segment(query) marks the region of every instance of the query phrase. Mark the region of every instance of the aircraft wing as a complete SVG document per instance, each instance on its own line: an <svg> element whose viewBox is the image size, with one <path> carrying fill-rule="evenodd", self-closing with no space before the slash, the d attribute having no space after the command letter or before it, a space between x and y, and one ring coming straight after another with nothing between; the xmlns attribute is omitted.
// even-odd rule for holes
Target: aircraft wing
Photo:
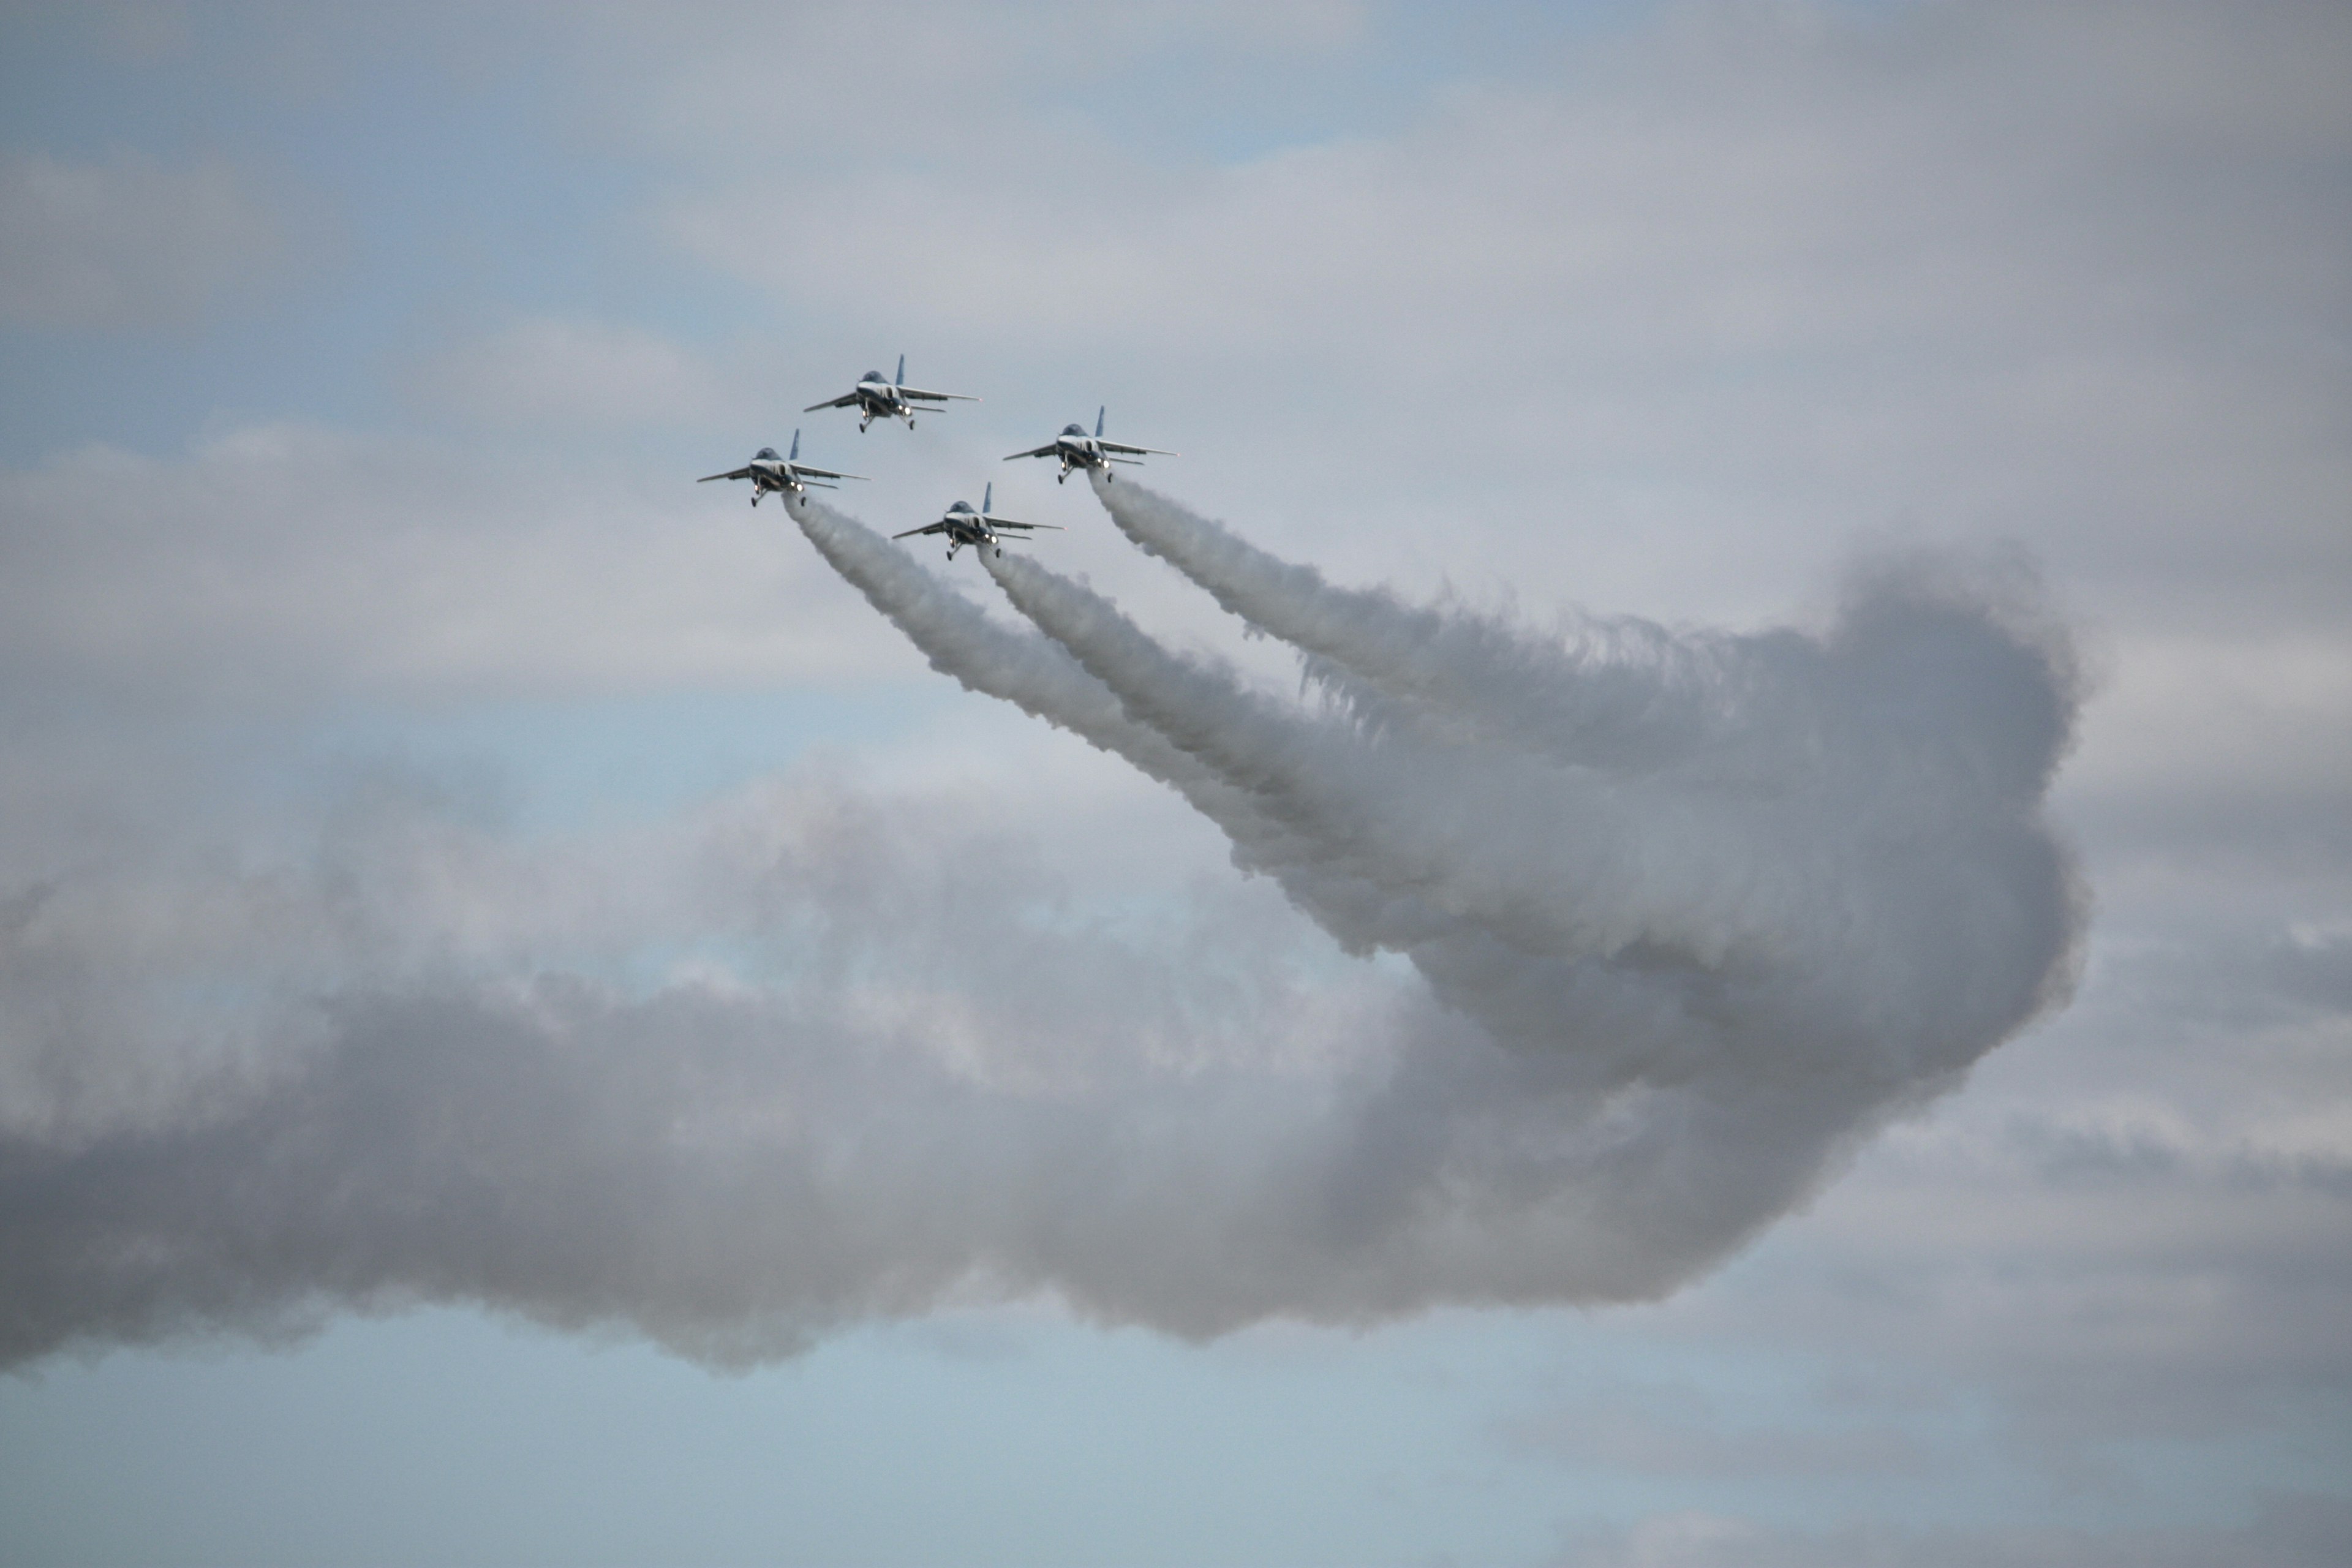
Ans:
<svg viewBox="0 0 2352 1568"><path fill-rule="evenodd" d="M892 535L892 539L901 539L911 536L930 534L945 531L948 526L943 521Z"/></svg>
<svg viewBox="0 0 2352 1568"><path fill-rule="evenodd" d="M835 399L809 406L803 412L813 412L824 409L851 406L858 402L856 392L853 391Z"/></svg>
<svg viewBox="0 0 2352 1568"><path fill-rule="evenodd" d="M704 477L696 482L708 482L718 479L726 479L730 480L744 479L752 477L752 469L747 467L733 471Z"/></svg>
<svg viewBox="0 0 2352 1568"><path fill-rule="evenodd" d="M1145 454L1175 456L1180 454L1175 452L1123 444L1103 439L1098 442L1105 451L1141 455Z"/></svg>
<svg viewBox="0 0 2352 1568"><path fill-rule="evenodd" d="M804 465L795 464L794 468L799 475L832 479L849 479L865 480L866 477L820 469Z"/></svg>
<svg viewBox="0 0 2352 1568"><path fill-rule="evenodd" d="M1038 458L1055 456L1058 449L1058 443L1050 443L1038 448L1009 455L1003 460L1014 460L1019 458Z"/></svg>
<svg viewBox="0 0 2352 1568"><path fill-rule="evenodd" d="M901 385L898 390L903 397L942 401L949 400L977 401L982 400L975 396L924 390Z"/></svg>
<svg viewBox="0 0 2352 1568"><path fill-rule="evenodd" d="M1061 525L1045 525L1022 522L992 516L984 520L992 527L1034 530L1042 528L1055 531L1065 531Z"/></svg>

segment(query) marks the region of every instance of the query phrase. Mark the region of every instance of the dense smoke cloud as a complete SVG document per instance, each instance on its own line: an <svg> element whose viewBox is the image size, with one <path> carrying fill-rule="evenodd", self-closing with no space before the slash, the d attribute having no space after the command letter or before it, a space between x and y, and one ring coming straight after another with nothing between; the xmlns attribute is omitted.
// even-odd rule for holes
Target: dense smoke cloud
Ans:
<svg viewBox="0 0 2352 1568"><path fill-rule="evenodd" d="M1259 630L1296 644L1332 700L1319 714L1249 691L1234 673L1167 653L1102 598L1019 556L982 555L991 574L1050 641L1003 631L864 528L815 502L793 510L817 548L949 674L1067 728L1174 786L1232 837L1237 864L1273 874L1294 902L1350 949L1404 952L1444 1005L1476 1022L1499 1055L1450 1043L1409 1049L1347 1168L1395 1237L1437 1210L1457 1226L1444 1279L1393 1255L1387 1279L1352 1271L1369 1306L1429 1299L1599 1299L1665 1289L1783 1209L1874 1120L1946 1085L2064 988L2082 913L2065 858L2038 823L2040 801L2069 739L2075 697L2068 648L2020 581L1916 563L1863 574L1830 635L1682 636L1638 622L1585 623L1573 637L1545 638L1460 609L1412 609L1387 595L1339 591L1138 487L1095 479L1097 492L1131 540L1169 561Z"/></svg>
<svg viewBox="0 0 2352 1568"><path fill-rule="evenodd" d="M1338 984L1246 889L1138 930L1070 920L1008 847L947 809L807 781L753 793L620 847L533 846L404 820L316 868L194 880L175 891L84 876L30 889L0 910L10 1052L0 1105L0 1361L212 1325L266 1332L340 1307L473 1301L562 1326L625 1325L716 1361L787 1352L835 1324L960 1300L1055 1294L1087 1316L1202 1335L1274 1315L1358 1322L1439 1303L1592 1301L1656 1296L1706 1268L1801 1198L1873 1126L1944 1087L2063 990L2080 926L2079 899L2038 811L2073 717L2069 659L2025 586L1916 565L1865 574L1826 635L1695 636L1617 621L1545 637L1468 611L1338 589L1124 483L1101 491L1120 527L1259 628L1300 648L1321 700L1277 700L1209 661L1169 654L1099 595L1015 556L986 564L1031 627L996 620L871 531L814 502L792 510L818 552L945 671L1121 757L1177 792L1346 951L1402 953L1417 975L1362 965ZM194 996L236 1019L216 1069L163 1085L101 1031L163 1018ZM205 927L198 957L131 964L123 931ZM732 956L633 984L631 956L667 942ZM130 1089L83 1081L109 1061Z"/></svg>

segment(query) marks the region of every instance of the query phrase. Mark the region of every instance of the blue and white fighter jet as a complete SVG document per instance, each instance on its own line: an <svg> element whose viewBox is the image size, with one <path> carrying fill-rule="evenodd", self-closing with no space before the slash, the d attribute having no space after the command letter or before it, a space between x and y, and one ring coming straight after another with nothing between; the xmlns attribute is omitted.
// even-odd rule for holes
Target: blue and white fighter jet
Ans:
<svg viewBox="0 0 2352 1568"><path fill-rule="evenodd" d="M1061 531L1058 525L1045 525L1024 522L992 515L992 481L984 491L982 506L975 511L967 501L959 500L934 523L894 535L895 540L919 535L945 533L950 540L947 556L951 562L961 548L990 549L1001 557L1003 540L995 531L1002 529L1028 531L1043 528ZM1024 542L1016 534L1013 542Z"/></svg>
<svg viewBox="0 0 2352 1568"><path fill-rule="evenodd" d="M745 467L731 471L705 477L697 482L751 479L754 486L751 503L756 507L762 495L772 490L802 495L812 483L817 488L838 489L838 485L821 481L849 479L864 480L866 477L822 469L797 462L800 431L795 429L788 456L779 458L772 447L762 447Z"/></svg>
<svg viewBox="0 0 2352 1568"><path fill-rule="evenodd" d="M896 377L886 379L878 370L866 372L850 392L837 398L809 406L804 412L856 405L861 410L860 430L862 434L877 417L904 418L911 430L914 426L918 403L936 403L943 405L948 401L980 401L974 396L926 390L907 386L904 382L905 354L900 354Z"/></svg>
<svg viewBox="0 0 2352 1568"><path fill-rule="evenodd" d="M1035 458L1057 458L1061 463L1056 483L1064 482L1074 468L1101 470L1108 480L1112 478L1110 464L1124 463L1139 466L1141 455L1181 455L1177 453L1108 441L1102 436L1107 407L1099 408L1094 434L1090 437L1080 423L1067 424L1053 442L1034 449L1010 455L1004 460Z"/></svg>

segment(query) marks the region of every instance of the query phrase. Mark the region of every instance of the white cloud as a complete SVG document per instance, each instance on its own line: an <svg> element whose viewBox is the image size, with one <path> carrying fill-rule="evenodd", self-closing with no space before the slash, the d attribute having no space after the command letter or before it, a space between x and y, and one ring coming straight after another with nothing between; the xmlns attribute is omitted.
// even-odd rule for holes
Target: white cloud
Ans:
<svg viewBox="0 0 2352 1568"><path fill-rule="evenodd" d="M2252 604L2307 627L2326 618L2352 563L2343 363L2313 345L2344 341L2352 240L2338 198L2347 114L2326 61L2352 56L2340 8L2284 6L2225 28L2206 7L1914 6L1865 23L1816 7L1703 7L1579 41L1527 83L1470 83L1433 92L1395 130L1321 139L1229 165L1163 159L1031 92L909 150L903 123L869 141L850 109L773 108L793 137L661 142L677 171L655 221L685 253L767 291L815 338L908 339L1065 384L1118 373L1186 419L1172 446L1217 455L1230 494L1265 510L1347 517L1300 547L1393 559L1432 514L1445 515L1448 569L1593 585L1647 611L1719 569L1722 589L1685 613L1720 616L1738 583L1769 584L1753 616L1817 579L1831 542L1863 527L2029 537L2103 614L2126 604L2177 624L2231 619ZM678 90L701 67L649 51L635 83L647 94ZM1272 449L1273 428L1316 432L1299 449Z"/></svg>
<svg viewBox="0 0 2352 1568"><path fill-rule="evenodd" d="M431 358L417 374L418 388L477 426L598 428L709 421L728 406L719 377L700 357L670 339L643 329L610 322L540 317L526 320Z"/></svg>
<svg viewBox="0 0 2352 1568"><path fill-rule="evenodd" d="M206 702L273 701L337 695L639 692L683 683L739 687L919 667L778 532L774 508L754 513L678 473L651 477L604 458L531 448L466 453L443 445L283 425L236 428L172 461L96 447L0 479L0 543L12 565L0 592L7 609L0 643L19 678L119 695L202 692Z"/></svg>

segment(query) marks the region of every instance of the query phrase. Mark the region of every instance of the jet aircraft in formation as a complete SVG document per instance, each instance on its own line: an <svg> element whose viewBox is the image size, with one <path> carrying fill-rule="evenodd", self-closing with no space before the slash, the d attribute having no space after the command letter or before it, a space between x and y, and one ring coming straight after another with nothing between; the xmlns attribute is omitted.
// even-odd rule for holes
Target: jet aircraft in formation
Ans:
<svg viewBox="0 0 2352 1568"><path fill-rule="evenodd" d="M877 418L904 418L911 431L919 404L926 410L954 401L981 401L977 397L905 385L906 355L900 354L895 376L885 378L879 371L868 372L843 396L810 406L805 412L857 406L861 434ZM966 545L1001 554L1003 542L1023 542L1038 528L1060 531L1059 525L1027 523L992 514L992 481L977 510L960 499L935 522L892 536L897 539L945 533L950 561ZM1099 408L1092 435L1079 423L1067 424L1052 443L1003 458L1055 458L1059 460L1058 484L1073 470L1100 471L1109 480L1112 464L1137 464L1146 455L1177 456L1173 452L1110 441L1103 436L1107 408ZM833 480L866 479L799 463L800 431L795 429L788 455L780 458L772 447L764 447L744 467L697 481L751 479L753 507L770 491L802 497L809 488L838 489Z"/></svg>
<svg viewBox="0 0 2352 1568"><path fill-rule="evenodd" d="M860 430L863 434L877 417L904 418L911 430L914 426L918 403L929 402L943 405L950 400L980 401L975 396L911 388L904 383L905 355L900 354L896 377L886 380L878 370L866 372L848 394L808 407L805 412L856 405L861 409Z"/></svg>
<svg viewBox="0 0 2352 1568"><path fill-rule="evenodd" d="M817 488L838 489L838 485L820 481L845 479L863 479L866 477L822 469L797 462L801 433L795 428L788 456L780 458L772 447L762 447L746 466L731 471L705 477L698 482L751 479L754 486L751 503L756 507L762 495L772 490L800 494L814 483Z"/></svg>
<svg viewBox="0 0 2352 1568"><path fill-rule="evenodd" d="M950 539L947 558L952 560L960 549L969 544L976 549L988 548L1001 557L1003 540L996 531L999 528L1028 531L1044 528L1060 531L1059 526L1028 523L992 515L992 481L984 490L982 506L975 511L967 501L958 500L937 522L892 536L900 539L919 535L945 533Z"/></svg>
<svg viewBox="0 0 2352 1568"><path fill-rule="evenodd" d="M1139 466L1141 455L1181 455L1177 453L1108 441L1102 436L1107 407L1101 407L1091 437L1079 423L1067 424L1053 442L1031 450L1009 455L1003 461L1034 458L1058 458L1060 464L1056 483L1064 482L1073 468L1100 470L1108 480L1116 477L1109 471L1112 463L1127 463Z"/></svg>

